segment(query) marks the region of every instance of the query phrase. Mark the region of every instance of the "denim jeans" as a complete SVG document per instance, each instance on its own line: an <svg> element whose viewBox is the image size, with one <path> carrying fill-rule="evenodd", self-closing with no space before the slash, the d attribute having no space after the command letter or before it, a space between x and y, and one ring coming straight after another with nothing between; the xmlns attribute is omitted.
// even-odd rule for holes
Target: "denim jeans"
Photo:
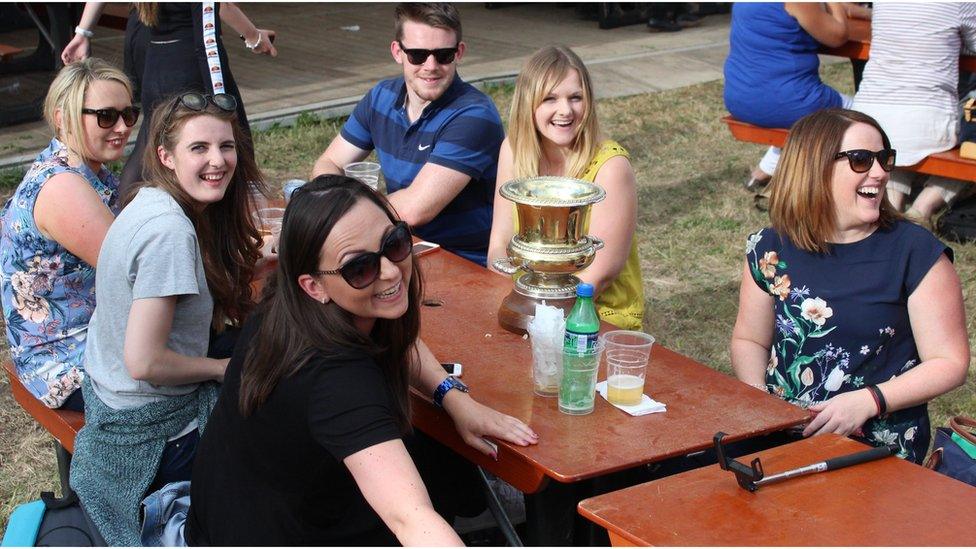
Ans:
<svg viewBox="0 0 976 549"><path fill-rule="evenodd" d="M185 547L184 530L187 514L190 504L190 481L183 481L166 484L159 490L152 493L142 501L143 515L143 523L141 537L142 545L156 547Z"/></svg>

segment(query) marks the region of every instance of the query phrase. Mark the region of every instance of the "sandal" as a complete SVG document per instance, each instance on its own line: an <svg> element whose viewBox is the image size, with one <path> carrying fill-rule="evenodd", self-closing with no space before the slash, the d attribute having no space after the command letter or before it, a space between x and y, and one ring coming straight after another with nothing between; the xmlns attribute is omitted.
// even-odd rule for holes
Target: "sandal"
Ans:
<svg viewBox="0 0 976 549"><path fill-rule="evenodd" d="M752 170L750 177L751 178L744 183L744 188L748 191L755 192L766 187L770 181L772 176L767 174L757 167Z"/></svg>

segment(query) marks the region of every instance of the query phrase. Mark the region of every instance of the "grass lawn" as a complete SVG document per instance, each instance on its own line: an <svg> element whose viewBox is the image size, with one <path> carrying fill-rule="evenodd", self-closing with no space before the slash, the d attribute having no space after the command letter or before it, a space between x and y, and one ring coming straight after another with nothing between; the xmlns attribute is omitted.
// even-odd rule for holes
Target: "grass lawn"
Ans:
<svg viewBox="0 0 976 549"><path fill-rule="evenodd" d="M601 101L599 111L604 131L630 151L638 179L639 212L637 232L647 301L645 327L662 344L718 370L730 374L728 343L736 313L738 288L746 236L769 223L766 216L752 208L752 196L741 188L750 168L761 157L764 147L734 141L720 119L724 114L721 80L676 90ZM5 377L0 383L0 532L13 506L35 498L41 490L55 490L58 486L51 438L13 402ZM335 134L343 121L303 117L293 128L274 128L256 135L257 157L269 180L277 185L292 177L306 178L314 161ZM972 347L976 333L976 245L953 245L969 312L968 327ZM930 407L933 426L945 425L947 417L960 412L976 416L976 391L971 383L934 401ZM838 63L823 68L824 80L847 94L853 91L849 63ZM510 85L489 90L506 118L512 90ZM20 179L0 173L0 184Z"/></svg>

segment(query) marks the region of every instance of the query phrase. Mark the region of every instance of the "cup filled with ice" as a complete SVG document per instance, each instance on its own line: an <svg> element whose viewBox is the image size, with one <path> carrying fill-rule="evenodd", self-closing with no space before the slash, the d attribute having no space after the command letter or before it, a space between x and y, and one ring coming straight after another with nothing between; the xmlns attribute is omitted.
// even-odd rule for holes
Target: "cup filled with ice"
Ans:
<svg viewBox="0 0 976 549"><path fill-rule="evenodd" d="M562 309L542 304L536 304L535 317L531 318L526 327L532 347L532 363L533 389L535 394L546 397L553 397L558 395L563 367L563 355L562 351L565 328L565 322Z"/></svg>

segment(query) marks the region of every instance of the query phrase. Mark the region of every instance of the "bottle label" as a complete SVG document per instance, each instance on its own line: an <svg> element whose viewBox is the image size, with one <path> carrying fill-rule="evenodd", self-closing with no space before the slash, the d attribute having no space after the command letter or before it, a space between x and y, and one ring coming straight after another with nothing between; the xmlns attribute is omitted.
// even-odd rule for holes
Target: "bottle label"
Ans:
<svg viewBox="0 0 976 549"><path fill-rule="evenodd" d="M577 333L566 329L564 340L564 349L573 351L579 353L590 353L595 349L598 339L598 333Z"/></svg>

